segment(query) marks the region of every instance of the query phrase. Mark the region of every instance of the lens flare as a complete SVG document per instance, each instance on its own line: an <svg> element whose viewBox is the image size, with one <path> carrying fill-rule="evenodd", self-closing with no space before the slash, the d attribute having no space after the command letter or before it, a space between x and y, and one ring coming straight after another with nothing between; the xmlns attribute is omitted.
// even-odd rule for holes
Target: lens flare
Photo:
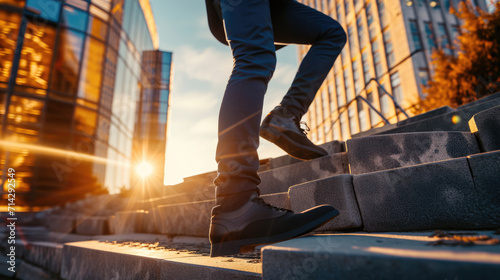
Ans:
<svg viewBox="0 0 500 280"><path fill-rule="evenodd" d="M453 124L457 124L461 122L461 117L457 115L454 115L452 118L452 122Z"/></svg>
<svg viewBox="0 0 500 280"><path fill-rule="evenodd" d="M145 178L149 177L153 172L153 167L150 163L146 162L141 162L141 163L137 165L136 170L137 173L140 177Z"/></svg>

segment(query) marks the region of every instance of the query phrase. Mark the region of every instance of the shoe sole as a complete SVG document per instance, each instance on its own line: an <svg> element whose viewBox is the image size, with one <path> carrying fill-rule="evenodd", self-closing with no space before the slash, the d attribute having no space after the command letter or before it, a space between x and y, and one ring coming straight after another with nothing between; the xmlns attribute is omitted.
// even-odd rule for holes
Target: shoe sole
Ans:
<svg viewBox="0 0 500 280"><path fill-rule="evenodd" d="M316 219L300 227L288 232L279 235L248 239L227 242L215 243L211 245L211 252L210 256L214 257L232 255L254 251L256 246L280 242L295 238L308 233L324 224L339 215L339 211L335 209L335 210Z"/></svg>
<svg viewBox="0 0 500 280"><path fill-rule="evenodd" d="M277 145L291 156L294 158L302 160L310 160L321 157L326 155L320 153L308 146L299 144L282 132L279 128L269 125L270 126L260 127L260 136L265 139Z"/></svg>

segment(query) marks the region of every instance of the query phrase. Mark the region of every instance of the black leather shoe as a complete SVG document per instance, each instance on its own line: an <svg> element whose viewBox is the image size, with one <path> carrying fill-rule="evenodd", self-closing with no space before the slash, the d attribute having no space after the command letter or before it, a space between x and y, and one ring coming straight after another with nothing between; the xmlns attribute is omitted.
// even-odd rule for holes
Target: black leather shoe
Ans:
<svg viewBox="0 0 500 280"><path fill-rule="evenodd" d="M340 212L331 206L326 205L318 206L297 214L289 210L272 206L266 203L256 195L251 197L249 201L239 208L233 211L220 213L218 207L213 207L210 230L211 253L211 257L221 256L249 252L254 250L255 246L283 241L303 235L317 228L337 216Z"/></svg>
<svg viewBox="0 0 500 280"><path fill-rule="evenodd" d="M268 114L264 119L260 129L260 136L265 139L275 144L281 148L291 156L303 160L309 160L328 155L327 151L311 142L306 135L309 128L303 130L300 126L300 120L295 116L286 114L283 109L275 109Z"/></svg>

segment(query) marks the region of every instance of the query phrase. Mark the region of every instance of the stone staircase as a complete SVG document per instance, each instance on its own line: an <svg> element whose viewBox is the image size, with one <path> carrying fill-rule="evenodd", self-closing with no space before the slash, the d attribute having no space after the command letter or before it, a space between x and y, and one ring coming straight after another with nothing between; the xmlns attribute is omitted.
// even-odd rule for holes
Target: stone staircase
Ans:
<svg viewBox="0 0 500 280"><path fill-rule="evenodd" d="M459 231L467 230L492 235L491 229L500 228L500 93L456 109L445 107L390 125L360 134L345 142L333 141L322 146L330 152L329 156L303 162L287 156L260 161L261 193L266 202L298 212L319 204L330 204L339 209L341 215L315 231L320 234L263 247L261 261L250 262L243 256L210 259L207 255L161 249L155 240L162 236L173 239L183 235L201 239L204 246L208 246L207 240L211 209L214 205L213 172L186 178L183 183L166 190L164 196L143 201L135 201L131 198L99 197L101 208L95 210L96 200L92 198L48 211L45 218L47 229L83 240L75 243L57 242L47 247L61 256L59 272L50 272L65 279L128 279L186 279L190 278L219 279L249 278L280 279L313 279L334 278L345 279L479 279L475 275L483 279L495 279L500 273L500 245L465 248L442 248L425 246L429 232L419 233L414 231L452 230ZM130 239L152 237L157 238L147 243L154 249L130 248L115 241L125 235ZM116 243L86 241L102 235ZM43 267L49 266L31 258L28 262Z"/></svg>

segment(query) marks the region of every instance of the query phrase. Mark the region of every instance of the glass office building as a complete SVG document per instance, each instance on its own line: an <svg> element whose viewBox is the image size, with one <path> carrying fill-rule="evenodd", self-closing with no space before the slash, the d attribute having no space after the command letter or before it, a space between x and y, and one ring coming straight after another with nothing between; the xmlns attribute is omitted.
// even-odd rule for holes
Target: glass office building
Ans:
<svg viewBox="0 0 500 280"><path fill-rule="evenodd" d="M169 109L169 101L171 84L172 52L154 51L147 51L143 53L143 78L144 82L137 106L132 161L134 166L139 166L144 162L151 165L150 175L145 178L141 178L141 172L148 172L148 170L140 170L132 173L132 186L143 185L148 188L144 191L143 195L147 197L160 195L161 189L164 185L164 173L167 129L167 125Z"/></svg>
<svg viewBox="0 0 500 280"><path fill-rule="evenodd" d="M138 102L142 88L148 83L147 72L142 65L143 52L158 49L158 37L149 0L0 0L0 105L1 135L0 168L4 198L6 198L7 183L6 170L13 167L16 171L16 204L20 207L43 207L77 199L90 192L98 193L106 189L115 193L122 187L130 187L133 138Z"/></svg>
<svg viewBox="0 0 500 280"><path fill-rule="evenodd" d="M427 85L433 70L431 62L433 50L439 48L448 54L458 55L452 44L460 31L458 18L449 12L451 6L457 6L460 1L444 0L301 0L299 1L325 13L338 21L346 31L348 39L344 48L319 91L305 118L311 128L311 140L318 144L334 140L348 140L353 135L389 123L394 123L407 118L403 111L412 117L412 112L419 112L415 106L423 96L422 85ZM308 50L308 46L299 46L299 57L303 57ZM486 9L486 2L482 0L472 1L481 8Z"/></svg>

